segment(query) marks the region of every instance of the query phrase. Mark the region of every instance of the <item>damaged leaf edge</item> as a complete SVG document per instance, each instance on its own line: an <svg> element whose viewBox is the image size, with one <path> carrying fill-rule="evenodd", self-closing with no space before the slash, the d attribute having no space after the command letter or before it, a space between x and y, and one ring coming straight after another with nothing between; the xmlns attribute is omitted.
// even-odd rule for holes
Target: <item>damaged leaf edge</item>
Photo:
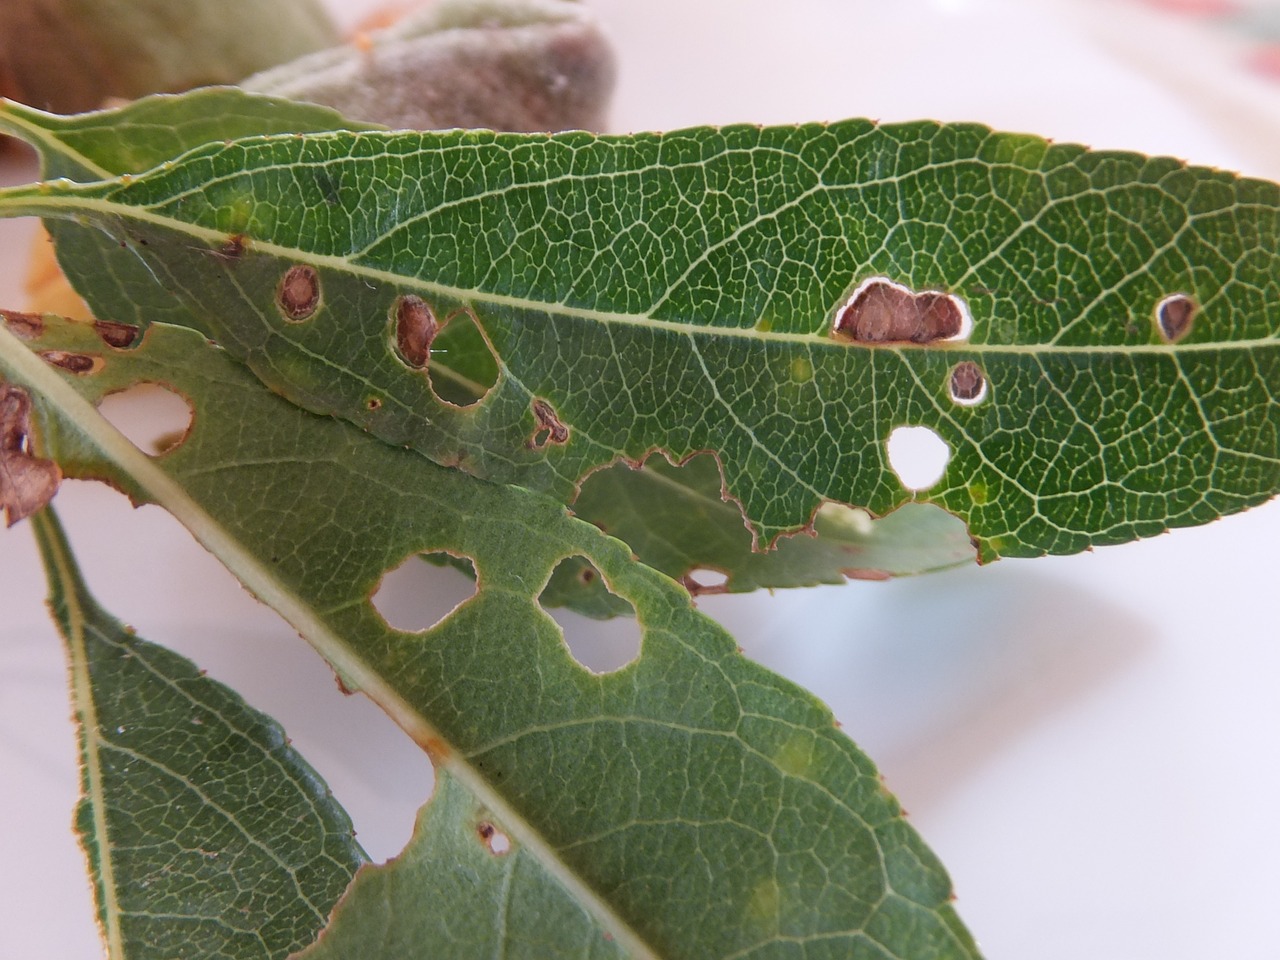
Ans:
<svg viewBox="0 0 1280 960"><path fill-rule="evenodd" d="M434 765L444 767L502 822L512 834L576 900L589 910L626 950L639 960L659 960L658 956L597 892L586 886L518 812L452 749L444 737L408 704L302 601L209 516L180 486L108 422L94 407L0 324L0 374L32 391L69 423L77 424L87 443L137 481L138 488L151 501L168 511L258 599L277 612L326 659L346 688L364 692L428 753Z"/></svg>

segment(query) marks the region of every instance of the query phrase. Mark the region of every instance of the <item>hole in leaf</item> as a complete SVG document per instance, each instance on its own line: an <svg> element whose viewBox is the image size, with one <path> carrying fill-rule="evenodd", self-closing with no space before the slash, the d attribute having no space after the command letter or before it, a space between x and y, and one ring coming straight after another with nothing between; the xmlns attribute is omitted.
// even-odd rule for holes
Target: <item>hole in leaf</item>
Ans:
<svg viewBox="0 0 1280 960"><path fill-rule="evenodd" d="M950 460L951 450L938 434L930 428L917 426L903 426L894 429L887 440L886 448L890 467L908 490L917 491L925 490L935 485L941 478Z"/></svg>
<svg viewBox="0 0 1280 960"><path fill-rule="evenodd" d="M725 571L707 567L699 567L688 571L680 580L693 596L724 593L728 590L729 575Z"/></svg>
<svg viewBox="0 0 1280 960"><path fill-rule="evenodd" d="M642 631L630 602L612 593L597 569L582 556L563 559L557 566L539 598L540 603L560 626L570 653L581 666L596 674L609 673L621 669L636 659L641 650Z"/></svg>
<svg viewBox="0 0 1280 960"><path fill-rule="evenodd" d="M488 821L481 821L476 828L477 835L491 853L496 856L502 856L511 851L511 841L509 836Z"/></svg>
<svg viewBox="0 0 1280 960"><path fill-rule="evenodd" d="M480 401L496 383L498 378L498 364L488 344L472 316L465 311L458 311L449 318L433 339L430 350L431 358L427 371L433 390L442 401L461 407L471 406Z"/></svg>
<svg viewBox="0 0 1280 960"><path fill-rule="evenodd" d="M190 432L194 417L193 410L186 399L171 389L155 383L144 383L107 395L98 406L99 412L139 449L151 456L166 454L180 446Z"/></svg>
<svg viewBox="0 0 1280 960"><path fill-rule="evenodd" d="M406 632L420 632L434 627L477 592L475 566L469 558L440 553L412 555L398 566L384 574L372 597L372 603L383 620L393 629Z"/></svg>
<svg viewBox="0 0 1280 960"><path fill-rule="evenodd" d="M963 361L952 369L949 381L949 391L952 401L962 406L976 406L985 400L989 391L988 382L984 374L977 364L970 361Z"/></svg>

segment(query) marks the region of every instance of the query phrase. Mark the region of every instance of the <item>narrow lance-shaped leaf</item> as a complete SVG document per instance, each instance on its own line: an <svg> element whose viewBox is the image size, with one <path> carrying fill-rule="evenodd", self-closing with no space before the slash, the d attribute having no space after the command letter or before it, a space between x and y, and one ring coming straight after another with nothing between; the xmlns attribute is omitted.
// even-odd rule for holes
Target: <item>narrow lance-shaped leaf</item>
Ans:
<svg viewBox="0 0 1280 960"><path fill-rule="evenodd" d="M727 577L722 589L729 592L840 582L847 573L862 577L916 574L972 561L974 552L963 522L931 507L906 508L879 520L831 509L817 515L813 535L782 540L775 551L756 552L736 505L722 501L720 472L706 456L677 469L653 457L642 471L619 467L592 475L573 507L576 514L628 542L643 562L692 585L691 572L714 569ZM183 97L156 96L111 111L74 117L55 117L15 105L0 113L0 123L27 138L40 153L44 178L64 177L82 182L145 171L204 143L257 134L372 128L352 123L327 109L247 94L233 87L198 91ZM153 320L198 326L201 322L156 282L146 264L105 234L49 219L60 257L79 278L95 277L83 291L101 319L141 328ZM466 385L493 363L481 337L466 338L444 335L431 358L437 385L450 384L464 402L474 402L482 391L468 392ZM598 585L588 583L567 564L557 570L543 601L595 616L615 616L621 610ZM137 332L116 328L126 340Z"/></svg>
<svg viewBox="0 0 1280 960"><path fill-rule="evenodd" d="M696 611L684 589L635 561L629 549L542 495L434 467L413 452L386 445L338 420L316 417L267 392L251 375L194 332L155 324L132 351L106 346L91 326L45 320L29 351L0 329L0 371L32 394L50 452L70 475L104 476L169 509L259 597L277 608L326 655L347 684L378 701L491 816L490 823L543 867L518 875L522 888L509 904L529 911L567 896L630 957L790 957L797 942L819 942L833 954L891 955L921 960L977 956L950 904L949 881L864 758L812 697L742 657L720 627ZM633 605L643 633L639 657L616 672L596 676L577 664L537 599L558 563L571 556L589 560L613 593ZM412 634L388 628L369 600L385 571L424 551L470 558L477 572L477 593L432 628ZM157 459L148 459L95 417L77 391L93 399L137 381L162 381L186 395L196 414L184 443ZM507 930L543 929L531 918L511 911L502 921ZM91 357L80 375L39 357Z"/></svg>
<svg viewBox="0 0 1280 960"><path fill-rule="evenodd" d="M1276 399L1280 190L1269 184L1135 154L1095 153L971 125L845 123L826 126L705 129L641 136L341 133L212 144L125 184L49 185L6 193L0 212L75 217L113 236L201 320L201 326L274 388L311 409L341 415L397 445L408 444L440 462L571 500L584 475L616 460L713 452L762 545L805 525L824 500L864 506L878 516L909 500L932 500L965 520L985 557L1075 551L1204 521L1266 500L1280 484ZM498 358L498 380L479 403L461 408L441 399L429 351L472 315ZM951 449L943 478L928 490L908 490L892 468L885 443L904 424L932 429ZM73 276L83 290L112 283L110 272Z"/></svg>
<svg viewBox="0 0 1280 960"><path fill-rule="evenodd" d="M88 593L55 516L47 509L32 519L50 584L50 605L69 652L72 696L80 731L82 793L75 823L89 860L99 919L110 960L167 960L179 956L193 960L281 960L312 942L365 857L353 837L351 823L315 773L288 744L279 726L180 656L140 639L103 611Z"/></svg>

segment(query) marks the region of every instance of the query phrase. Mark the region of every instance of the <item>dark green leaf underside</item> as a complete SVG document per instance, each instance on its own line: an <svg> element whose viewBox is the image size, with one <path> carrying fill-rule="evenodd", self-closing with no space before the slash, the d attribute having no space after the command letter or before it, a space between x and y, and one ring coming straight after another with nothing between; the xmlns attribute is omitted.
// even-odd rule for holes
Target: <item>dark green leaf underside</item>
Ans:
<svg viewBox="0 0 1280 960"><path fill-rule="evenodd" d="M128 352L104 348L91 327L49 321L33 348L99 355L102 369L80 378L46 366L15 345L0 351L8 377L31 388L49 448L70 475L129 477L138 496L166 486L150 474L157 468L181 487L164 500L210 543L224 534L250 556L239 566L249 588L292 609L305 605L303 632L428 748L441 766L463 781L516 845L538 858L553 886L529 873L530 897L570 897L634 956L687 957L790 957L799 943L813 942L829 955L905 956L915 959L976 957L976 950L951 909L948 878L883 789L874 768L835 727L830 713L808 695L738 655L730 637L694 609L685 590L634 561L630 550L543 496L433 467L415 453L385 445L337 420L314 417L270 393L194 332L153 325L143 343ZM594 676L575 662L536 599L559 560L577 555L591 562L612 591L633 605L644 635L640 658L616 673ZM56 384L68 384L94 398L139 380L167 382L189 398L195 410L194 429L179 448L140 468L89 422L73 423ZM478 593L430 631L409 635L386 628L368 599L381 576L409 555L442 551L470 558L478 574Z"/></svg>
<svg viewBox="0 0 1280 960"><path fill-rule="evenodd" d="M89 860L100 922L112 960L201 960L281 960L312 942L365 857L353 837L352 824L315 773L288 744L279 726L180 656L138 638L100 608L86 590L57 522L49 511L32 519L50 582L51 606L69 649L76 714L80 723L83 795L75 822Z"/></svg>

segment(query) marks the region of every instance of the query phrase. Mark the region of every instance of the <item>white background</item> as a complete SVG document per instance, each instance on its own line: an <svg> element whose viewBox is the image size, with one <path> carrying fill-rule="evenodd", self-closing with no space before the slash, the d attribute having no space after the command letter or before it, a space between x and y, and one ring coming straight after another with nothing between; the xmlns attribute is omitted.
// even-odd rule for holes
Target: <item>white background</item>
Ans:
<svg viewBox="0 0 1280 960"><path fill-rule="evenodd" d="M1276 545L1280 540L1280 503L1208 526L1076 557L998 564L924 579L702 602L735 631L747 652L819 693L880 766L920 830L952 870L962 912L992 960L1275 959L1274 919L1280 896L1280 789ZM1096 146L1166 153L1263 176L1280 177L1280 89L1239 69L1240 42L1128 3L803 0L784 5L764 0L594 0L620 51L614 129L669 128L703 122L787 122L856 116L974 120ZM133 511L121 497L100 486L67 483L57 502L96 593L145 637L175 646L277 717L351 812L365 846L379 860L396 853L430 787L423 756L364 699L341 697L327 668L267 610L258 606L169 518L154 507ZM0 536L0 959L100 957L81 857L68 828L78 784L60 646L43 610L44 587L28 531L22 525ZM0 303L22 306L15 269L24 261L29 227L5 223L0 238ZM346 23L374 4L332 2Z"/></svg>

